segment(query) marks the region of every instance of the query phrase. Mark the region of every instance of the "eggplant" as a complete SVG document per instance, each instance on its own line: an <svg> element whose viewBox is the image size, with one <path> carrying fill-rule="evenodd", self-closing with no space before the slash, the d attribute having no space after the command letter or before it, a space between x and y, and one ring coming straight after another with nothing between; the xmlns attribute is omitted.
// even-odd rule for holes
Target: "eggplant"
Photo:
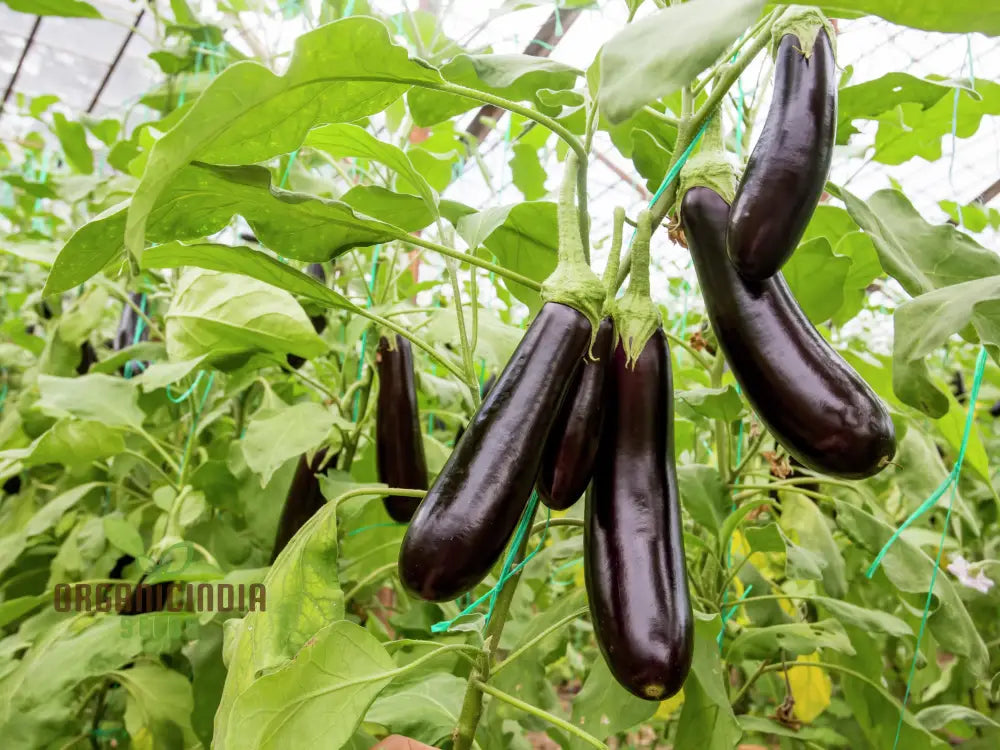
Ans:
<svg viewBox="0 0 1000 750"><path fill-rule="evenodd" d="M279 521L269 564L272 564L294 535L326 502L320 488L317 472L325 463L327 469L336 465L337 455L333 456L329 462L325 462L327 454L326 449L320 449L310 463L305 454L300 457L294 476L288 491Z"/></svg>
<svg viewBox="0 0 1000 750"><path fill-rule="evenodd" d="M307 267L306 272L321 282L326 284L326 273L321 263L312 263ZM328 321L325 315L316 315L310 316L310 320L316 333L321 334L327 327ZM294 369L298 369L305 363L305 358L290 353L286 355L286 362Z"/></svg>
<svg viewBox="0 0 1000 750"><path fill-rule="evenodd" d="M821 197L830 169L837 122L837 76L833 48L825 28L820 28L809 57L802 53L802 43L796 34L789 33L782 36L775 58L774 94L764 126L738 186L728 224L727 248L730 261L745 279L757 281L769 278L777 272L793 253Z"/></svg>
<svg viewBox="0 0 1000 750"><path fill-rule="evenodd" d="M399 573L404 587L416 596L431 601L451 600L469 591L485 577L501 555L527 506L539 469L541 453L564 396L589 345L593 328L586 315L567 305L548 301L541 309L418 508L408 528L400 550Z"/></svg>
<svg viewBox="0 0 1000 750"><path fill-rule="evenodd" d="M91 366L98 362L97 354L93 346L89 340L84 340L80 347L80 362L76 368L77 375L84 375L88 373Z"/></svg>
<svg viewBox="0 0 1000 750"><path fill-rule="evenodd" d="M428 486L427 470L419 415L411 343L402 336L395 334L394 346L390 348L388 337L381 336L376 354L376 365L379 377L379 387L376 417L376 455L379 481L390 487L418 490L426 490ZM420 502L419 498L396 496L383 496L384 506L393 520L403 524L412 518Z"/></svg>
<svg viewBox="0 0 1000 750"><path fill-rule="evenodd" d="M615 343L615 333L611 317L606 317L601 322L593 348L594 360L585 357L567 393L543 450L540 472L536 486L541 500L552 510L565 510L572 506L584 493L591 478L598 450L601 431L606 374Z"/></svg>
<svg viewBox="0 0 1000 750"><path fill-rule="evenodd" d="M607 377L604 423L591 488L587 494L585 520L585 580L597 643L615 679L634 695L647 700L661 701L680 691L692 663L694 626L687 580L677 480L674 461L672 389L669 348L661 327L656 330L631 367L621 342L616 346Z"/></svg>
<svg viewBox="0 0 1000 750"><path fill-rule="evenodd" d="M725 257L725 232L730 209L723 198L707 187L693 187L684 194L681 205L681 222L700 283L708 317L725 357L752 407L777 441L806 467L837 477L862 478L874 475L884 468L895 454L895 429L884 404L867 384L819 334L801 310L780 273L765 281L753 282L742 279Z"/></svg>

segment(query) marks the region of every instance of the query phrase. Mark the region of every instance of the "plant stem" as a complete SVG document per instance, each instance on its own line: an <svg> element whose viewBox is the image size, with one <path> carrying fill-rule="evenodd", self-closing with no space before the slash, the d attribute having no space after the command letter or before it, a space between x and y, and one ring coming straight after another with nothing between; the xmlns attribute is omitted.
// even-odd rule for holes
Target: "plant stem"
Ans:
<svg viewBox="0 0 1000 750"><path fill-rule="evenodd" d="M398 563L394 561L379 567L372 571L367 575L360 579L344 596L345 602L350 601L365 586L379 579L383 574L388 572L397 568Z"/></svg>
<svg viewBox="0 0 1000 750"><path fill-rule="evenodd" d="M768 660L763 660L757 670L748 678L748 679L730 702L734 706L740 701L752 685L763 673L768 664Z"/></svg>
<svg viewBox="0 0 1000 750"><path fill-rule="evenodd" d="M734 469L731 477L736 478L741 476L748 463L755 457L761 446L765 438L767 433L762 429L760 433L754 438L748 446L746 453Z"/></svg>
<svg viewBox="0 0 1000 750"><path fill-rule="evenodd" d="M777 484L751 485L747 485L727 484L727 488L745 490L735 496L734 500L738 502L754 495L774 490L790 489L788 485L784 486ZM832 501L832 497L823 493L803 489L800 487L795 487L795 492L810 497L821 500Z"/></svg>
<svg viewBox="0 0 1000 750"><path fill-rule="evenodd" d="M139 452L128 449L122 451L122 455L129 455L142 461L159 474L161 478L167 482L173 489L177 490L178 488L173 479L168 475L152 460Z"/></svg>
<svg viewBox="0 0 1000 750"><path fill-rule="evenodd" d="M540 283L491 262L480 259L470 253L466 253L411 234L402 233L396 236L399 239L439 253L448 257L454 258L464 263L482 268L510 280L521 284L535 291L539 291L541 287Z"/></svg>
<svg viewBox="0 0 1000 750"><path fill-rule="evenodd" d="M643 111L661 121L678 129L680 125L680 120L677 118L666 114L657 110L650 106L647 105L643 107Z"/></svg>
<svg viewBox="0 0 1000 750"><path fill-rule="evenodd" d="M432 358L457 377L464 382L466 376L460 368L433 349L431 345L407 329L382 316L360 307L356 307L353 312L374 322L408 339L411 343L424 351Z"/></svg>
<svg viewBox="0 0 1000 750"><path fill-rule="evenodd" d="M663 333L668 340L680 346L690 353L697 363L710 373L714 365L706 359L701 353L687 342L675 335L664 329Z"/></svg>
<svg viewBox="0 0 1000 750"><path fill-rule="evenodd" d="M718 470L724 482L728 483L730 479L730 457L729 432L727 423L722 419L716 419L714 429L717 454ZM711 372L711 386L716 389L721 387L722 378L725 364L725 359L720 352L717 352Z"/></svg>
<svg viewBox="0 0 1000 750"><path fill-rule="evenodd" d="M607 745L569 722L520 700L479 680L474 680L473 684L480 690L506 703L556 726L582 740L592 747L602 750L609 750Z"/></svg>
<svg viewBox="0 0 1000 750"><path fill-rule="evenodd" d="M539 533L546 528L563 527L570 527L583 528L585 524L583 520L570 518L551 518L546 521L539 522L533 525L530 533L533 534Z"/></svg>
<svg viewBox="0 0 1000 750"><path fill-rule="evenodd" d="M135 432L147 440L160 455L171 469L176 473L180 473L180 468L172 458L163 448L154 437L150 435L144 428L134 428Z"/></svg>
<svg viewBox="0 0 1000 750"><path fill-rule="evenodd" d="M366 367L363 384L360 389L357 421L346 446L343 450L343 457L341 461L341 470L349 472L359 443L373 380L373 376L371 367Z"/></svg>
<svg viewBox="0 0 1000 750"><path fill-rule="evenodd" d="M480 686L489 679L492 662L500 640L514 592L521 576L520 572L510 578L497 595L496 601L490 621L484 633L484 641L487 651L482 657L479 669L471 672L458 722L453 734L453 750L469 750L475 742L475 735L482 712L482 696L485 691ZM515 565L523 559L531 533L523 535L511 562Z"/></svg>
<svg viewBox="0 0 1000 750"><path fill-rule="evenodd" d="M586 605L576 610L558 621L544 630L529 641L518 648L507 656L504 660L494 667L492 674L494 676L504 669L507 665L522 655L540 642L549 635L578 618L586 614L590 610Z"/></svg>

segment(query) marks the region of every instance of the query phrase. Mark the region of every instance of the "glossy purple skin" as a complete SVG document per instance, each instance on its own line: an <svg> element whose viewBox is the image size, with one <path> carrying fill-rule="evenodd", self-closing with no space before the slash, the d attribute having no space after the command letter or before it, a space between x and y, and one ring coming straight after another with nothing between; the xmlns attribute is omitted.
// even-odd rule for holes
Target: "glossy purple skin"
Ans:
<svg viewBox="0 0 1000 750"><path fill-rule="evenodd" d="M602 441L587 502L585 532L586 584L597 642L613 675L630 693L647 700L663 700L679 692L689 671L693 653L693 617L689 597L673 449L672 381L668 345L661 329L656 330L632 368L627 366L623 348L618 344L609 372Z"/></svg>
<svg viewBox="0 0 1000 750"><path fill-rule="evenodd" d="M592 475L599 444L603 412L605 377L615 344L614 326L610 318L605 318L600 324L593 348L595 360L585 357L564 400L545 446L536 487L543 503L553 510L565 510L572 506L584 493Z"/></svg>
<svg viewBox="0 0 1000 750"><path fill-rule="evenodd" d="M837 73L832 46L825 30L820 30L810 58L805 58L799 50L799 38L787 33L782 39L776 56L774 94L767 118L738 187L731 211L727 235L728 256L742 277L749 280L764 280L778 272L796 248L821 197L830 169L837 124Z"/></svg>
<svg viewBox="0 0 1000 750"><path fill-rule="evenodd" d="M379 480L390 487L419 490L425 490L428 486L427 470L419 414L411 343L396 333L394 349L390 349L388 338L381 337L376 355L379 386L376 420L376 455ZM383 497L384 506L393 520L404 524L411 519L420 501L418 498L394 496Z"/></svg>
<svg viewBox="0 0 1000 750"><path fill-rule="evenodd" d="M400 549L399 572L402 583L413 594L428 601L448 601L468 592L483 579L500 557L526 507L538 473L541 452L568 387L590 343L591 325L583 314L565 304L545 303L470 423L411 521Z"/></svg>
<svg viewBox="0 0 1000 750"><path fill-rule="evenodd" d="M270 560L272 564L298 530L321 508L325 505L326 500L322 493L316 473L323 464L326 457L326 450L322 449L316 453L311 463L307 459L306 455L301 455L280 517ZM327 469L335 467L337 456L325 464Z"/></svg>
<svg viewBox="0 0 1000 750"><path fill-rule="evenodd" d="M681 220L713 329L728 362L747 399L770 432L786 450L808 468L840 478L864 478L878 473L895 454L894 427L885 406L875 393L815 329L799 307L780 273L765 281L752 282L742 279L726 259L724 234L729 208L720 196L706 187L689 189L682 201Z"/></svg>

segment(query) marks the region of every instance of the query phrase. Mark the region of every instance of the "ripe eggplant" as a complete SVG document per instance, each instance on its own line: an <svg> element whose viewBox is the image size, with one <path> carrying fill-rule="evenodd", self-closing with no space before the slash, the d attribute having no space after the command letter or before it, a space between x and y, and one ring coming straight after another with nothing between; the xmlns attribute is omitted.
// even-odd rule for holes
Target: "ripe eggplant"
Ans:
<svg viewBox="0 0 1000 750"><path fill-rule="evenodd" d="M753 282L742 279L725 257L725 233L730 208L722 198L707 187L693 187L684 194L681 206L681 222L701 286L708 316L725 357L754 410L780 444L806 467L837 477L862 478L874 475L887 465L895 453L894 427L884 404L865 382L822 337L803 314L780 273L765 281Z"/></svg>
<svg viewBox="0 0 1000 750"><path fill-rule="evenodd" d="M379 386L376 420L376 449L379 480L390 487L419 490L425 490L428 486L427 470L418 407L412 350L409 340L395 333L394 347L390 349L389 340L384 336L380 338L376 356ZM420 501L413 497L387 496L383 500L386 510L395 522L404 523L411 519Z"/></svg>
<svg viewBox="0 0 1000 750"><path fill-rule="evenodd" d="M564 510L572 506L584 493L592 475L599 444L602 420L606 374L615 343L614 325L610 317L602 319L593 348L595 360L585 358L569 388L544 448L537 485L540 498L552 510Z"/></svg>
<svg viewBox="0 0 1000 750"><path fill-rule="evenodd" d="M270 559L271 565L294 535L316 512L325 505L326 500L321 491L317 473L324 463L327 455L326 449L322 449L315 454L312 462L308 461L306 454L300 457L292 482L289 488L279 521ZM335 454L330 461L326 463L326 470L336 465L337 456Z"/></svg>
<svg viewBox="0 0 1000 750"><path fill-rule="evenodd" d="M668 345L662 329L656 329L631 367L621 342L616 347L607 376L604 426L585 514L585 579L597 642L613 675L630 693L647 700L664 700L680 691L691 665L693 650L693 617L688 589L673 442L672 383Z"/></svg>
<svg viewBox="0 0 1000 750"><path fill-rule="evenodd" d="M801 238L822 194L830 168L837 123L837 76L833 47L825 29L820 27L809 57L802 52L803 44L795 33L782 36L775 58L774 94L767 118L738 187L728 223L727 246L730 260L745 279L757 281L769 278L788 260Z"/></svg>
<svg viewBox="0 0 1000 750"><path fill-rule="evenodd" d="M91 366L97 363L98 359L95 349L89 340L84 340L80 347L80 362L77 366L76 371L77 375L84 375L88 373Z"/></svg>
<svg viewBox="0 0 1000 750"><path fill-rule="evenodd" d="M307 267L306 272L321 282L326 283L326 275L322 263L312 263ZM317 334L321 334L327 327L328 321L325 315L321 314L320 315L310 316L310 320ZM305 362L305 358L290 353L286 355L286 362L294 369L299 369Z"/></svg>
<svg viewBox="0 0 1000 750"><path fill-rule="evenodd" d="M497 378L496 373L491 373L483 382L480 387L480 395L481 399L485 398L495 383ZM459 425L452 445L456 445L466 430L467 425L463 423Z"/></svg>
<svg viewBox="0 0 1000 750"><path fill-rule="evenodd" d="M399 564L400 580L412 594L433 602L453 599L479 584L500 557L526 507L538 473L542 446L550 431L566 391L590 343L592 327L586 315L567 305L550 301L543 306L417 510L402 542Z"/></svg>

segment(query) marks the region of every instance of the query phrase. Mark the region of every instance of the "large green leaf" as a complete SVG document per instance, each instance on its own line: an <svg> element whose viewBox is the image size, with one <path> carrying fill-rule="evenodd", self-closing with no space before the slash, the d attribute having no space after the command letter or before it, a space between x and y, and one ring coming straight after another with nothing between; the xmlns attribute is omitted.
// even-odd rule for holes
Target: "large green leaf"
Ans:
<svg viewBox="0 0 1000 750"><path fill-rule="evenodd" d="M677 467L678 488L683 507L697 523L717 533L728 515L732 502L720 475L716 467L700 464L690 464Z"/></svg>
<svg viewBox="0 0 1000 750"><path fill-rule="evenodd" d="M404 93L410 85L440 82L439 72L409 57L404 47L394 44L386 27L373 17L357 16L330 23L298 37L287 71L279 77L257 62L240 62L225 69L195 102L188 114L155 144L129 209L126 231L126 247L137 257L144 247L147 221L159 198L178 171L194 159L214 163L254 163L294 150L301 145L309 129L321 124L352 121L382 110Z"/></svg>
<svg viewBox="0 0 1000 750"><path fill-rule="evenodd" d="M191 724L191 716L194 705L191 683L184 674L156 663L141 663L124 670L116 670L112 673L117 681L126 689L128 696L125 713L126 728L132 737L155 736L178 730L183 738L185 747L195 746L196 740Z"/></svg>
<svg viewBox="0 0 1000 750"><path fill-rule="evenodd" d="M68 378L39 375L38 386L40 397L37 406L45 413L57 417L72 416L82 419L95 421L114 427L140 428L145 416L138 404L138 391L135 385L126 380L103 374L90 374L82 377Z"/></svg>
<svg viewBox="0 0 1000 750"><path fill-rule="evenodd" d="M621 123L646 104L669 95L687 85L703 70L708 67L755 21L764 5L763 0L694 0L685 4L668 7L627 26L608 41L601 50L599 99L602 110L612 123Z"/></svg>
<svg viewBox="0 0 1000 750"><path fill-rule="evenodd" d="M122 204L108 209L75 231L56 257L42 293L46 296L65 292L92 277L122 255L127 206Z"/></svg>
<svg viewBox="0 0 1000 750"><path fill-rule="evenodd" d="M795 298L814 325L827 321L840 309L844 300L844 287L852 264L850 259L835 255L829 241L824 237L818 237L801 244L783 268L782 272Z"/></svg>
<svg viewBox="0 0 1000 750"><path fill-rule="evenodd" d="M952 653L968 658L970 670L977 675L984 674L989 662L987 647L961 599L947 576L938 575L935 582L934 593L937 603L933 604L928 622L930 630L940 645ZM892 584L902 592L921 595L921 602L929 587L934 561L903 537L896 540L882 561L881 569ZM862 510L842 501L835 501L837 512L837 523L852 539L872 555L877 554L893 533L892 527Z"/></svg>
<svg viewBox="0 0 1000 750"><path fill-rule="evenodd" d="M167 350L171 360L188 360L207 354L213 357L260 350L281 354L291 353L307 358L323 354L327 348L323 341L317 336L307 315L291 295L268 284L240 275L191 269L181 276L166 319Z"/></svg>
<svg viewBox="0 0 1000 750"><path fill-rule="evenodd" d="M311 130L303 145L324 151L335 157L357 157L374 160L383 164L406 178L424 200L432 207L437 205L437 195L403 151L394 145L379 140L365 129L353 124L335 123Z"/></svg>
<svg viewBox="0 0 1000 750"><path fill-rule="evenodd" d="M186 245L176 241L147 249L142 258L142 268L175 268L190 266L216 271L242 274L327 306L353 310L357 309L355 305L337 291L331 289L313 277L263 252L244 247L237 247L208 243Z"/></svg>
<svg viewBox="0 0 1000 750"><path fill-rule="evenodd" d="M847 144L850 136L859 132L851 123L856 119L877 119L879 115L894 109L899 105L915 103L925 110L936 104L942 97L954 91L956 82L943 79L921 78L902 72L892 72L874 80L842 88L838 94L838 111L837 144Z"/></svg>
<svg viewBox="0 0 1000 750"><path fill-rule="evenodd" d="M835 619L828 619L816 622L800 622L774 625L746 630L734 639L726 654L727 661L731 662L746 659L773 659L782 658L782 652L790 657L811 653L817 649L826 648L847 654L853 654L854 650L849 639L840 622Z"/></svg>
<svg viewBox="0 0 1000 750"><path fill-rule="evenodd" d="M732 750L737 744L743 732L733 712L727 689L727 679L720 656L716 638L722 626L720 616L710 616L695 612L695 643L691 670L684 684L684 702L674 743L676 748L701 748L705 750Z"/></svg>
<svg viewBox="0 0 1000 750"><path fill-rule="evenodd" d="M981 32L988 35L1000 35L1000 10L992 5L985 5L977 0L956 0L946 3L934 2L909 2L903 0L819 0L796 0L796 4L821 6L834 16L840 11L876 15L898 24L926 30L957 33L964 32Z"/></svg>
<svg viewBox="0 0 1000 750"><path fill-rule="evenodd" d="M448 81L472 89L489 93L514 101L535 100L541 89L556 90L571 89L581 72L565 64L548 58L519 54L477 55L460 54L443 66L439 72ZM407 96L410 112L417 126L433 125L478 106L479 102L472 98L420 88L412 88Z"/></svg>
<svg viewBox="0 0 1000 750"><path fill-rule="evenodd" d="M457 724L466 688L466 680L448 673L436 673L429 676L421 676L399 686L394 685L386 690L372 705L365 716L365 721L385 726L392 732L437 747L439 743L449 738Z"/></svg>
<svg viewBox="0 0 1000 750"><path fill-rule="evenodd" d="M81 123L68 120L62 113L56 112L53 117L55 132L68 162L76 171L85 174L91 174L93 170L93 154L87 142L86 131Z"/></svg>
<svg viewBox="0 0 1000 750"><path fill-rule="evenodd" d="M102 14L92 5L82 0L1 0L13 10L18 12L41 16L71 17L82 18L93 18L98 19L103 18Z"/></svg>
<svg viewBox="0 0 1000 750"><path fill-rule="evenodd" d="M580 692L573 701L572 723L584 731L601 740L649 719L657 709L659 703L635 697L619 684L612 675L604 659L598 656L594 661ZM574 750L587 746L580 740L574 738L570 745Z"/></svg>
<svg viewBox="0 0 1000 750"><path fill-rule="evenodd" d="M936 418L942 417L949 409L948 397L932 380L925 359L927 355L941 347L953 333L965 330L971 323L983 344L995 346L1000 343L1000 275L949 286L923 294L897 308L894 317L893 378L894 390L901 400Z"/></svg>
<svg viewBox="0 0 1000 750"><path fill-rule="evenodd" d="M340 621L327 626L309 640L288 666L258 679L236 698L225 732L216 731L215 748L237 748L277 750L297 745L307 738L331 748L341 747L348 741L378 693L391 681L396 666L379 642L362 627L346 621Z"/></svg>
<svg viewBox="0 0 1000 750"><path fill-rule="evenodd" d="M824 589L833 597L843 597L847 592L846 567L843 556L833 537L827 518L810 498L792 491L781 492L781 526L785 531L796 535L799 546L814 553L819 562Z"/></svg>
<svg viewBox="0 0 1000 750"><path fill-rule="evenodd" d="M264 580L267 597L267 610L250 612L241 620L228 621L223 655L228 668L224 690L215 723L215 739L221 742L237 736L244 716L234 713L234 704L261 675L273 672L290 662L313 636L332 622L341 621L344 616L344 598L338 578L338 543L336 510L330 503L308 520L277 557ZM246 747L236 739L232 739L230 747ZM303 690L297 688L289 696L302 696Z"/></svg>
<svg viewBox="0 0 1000 750"><path fill-rule="evenodd" d="M251 420L240 443L248 468L260 475L262 488L267 485L275 471L290 459L317 448L330 433L334 425L334 418L329 409L317 403L305 401L283 408L268 409Z"/></svg>

